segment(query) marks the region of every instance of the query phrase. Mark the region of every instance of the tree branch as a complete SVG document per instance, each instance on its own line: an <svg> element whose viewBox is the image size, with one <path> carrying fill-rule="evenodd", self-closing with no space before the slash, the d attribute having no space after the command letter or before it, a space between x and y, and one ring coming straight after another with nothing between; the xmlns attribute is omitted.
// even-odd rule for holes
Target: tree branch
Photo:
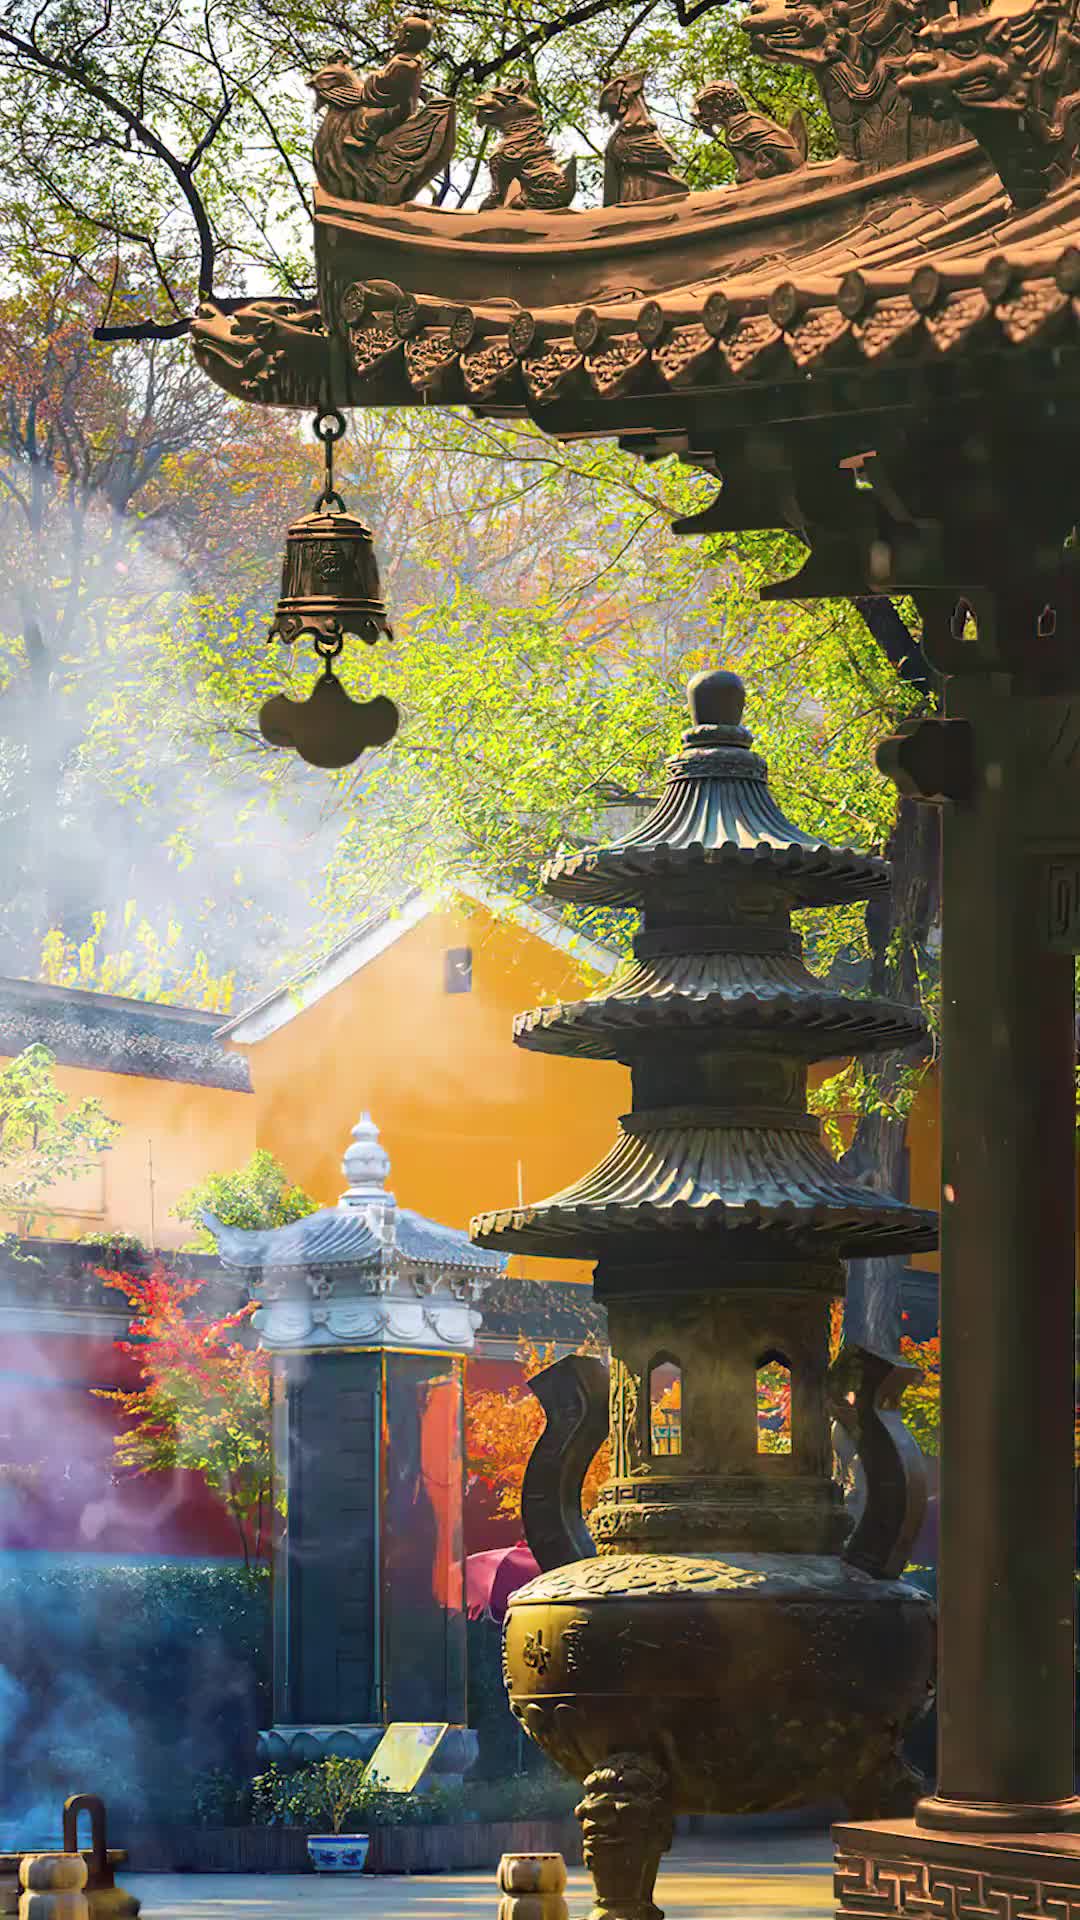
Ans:
<svg viewBox="0 0 1080 1920"><path fill-rule="evenodd" d="M884 595L853 596L851 602L869 631L899 675L905 682L929 699L934 691L934 680L918 639L913 635L891 599Z"/></svg>
<svg viewBox="0 0 1080 1920"><path fill-rule="evenodd" d="M469 69L474 82L479 85L499 72L508 64L517 59L531 58L535 51L545 46L565 32L611 10L611 0L581 0L581 4L571 8L556 19L526 33L491 61L473 61ZM707 5L714 5L716 0L704 0Z"/></svg>
<svg viewBox="0 0 1080 1920"><path fill-rule="evenodd" d="M135 139L172 174L188 207L199 241L199 263L198 286L201 299L213 297L216 246L206 206L195 184L190 165L175 155L139 114L108 87L93 79L77 64L48 53L7 26L0 23L0 46L6 46L33 70L48 73L89 96L127 127ZM171 337L166 335L143 333L140 337Z"/></svg>
<svg viewBox="0 0 1080 1920"><path fill-rule="evenodd" d="M166 340L180 337L189 331L196 316L183 316L172 322L147 321L113 326L98 326L93 329L92 338L99 342L151 340ZM261 300L281 300L278 294L245 294L234 296L213 298L215 307L222 312L232 313Z"/></svg>

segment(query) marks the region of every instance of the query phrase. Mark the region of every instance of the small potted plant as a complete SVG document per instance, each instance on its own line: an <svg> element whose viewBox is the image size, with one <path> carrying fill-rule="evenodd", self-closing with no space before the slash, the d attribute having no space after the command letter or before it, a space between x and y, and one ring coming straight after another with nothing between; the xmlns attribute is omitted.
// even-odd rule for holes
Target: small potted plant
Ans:
<svg viewBox="0 0 1080 1920"><path fill-rule="evenodd" d="M343 1831L350 1816L365 1797L366 1764L358 1759L333 1757L306 1771L310 1793L309 1809L314 1817L327 1817L331 1830L329 1834L308 1833L307 1852L316 1872L359 1873L365 1868L369 1846L369 1835Z"/></svg>

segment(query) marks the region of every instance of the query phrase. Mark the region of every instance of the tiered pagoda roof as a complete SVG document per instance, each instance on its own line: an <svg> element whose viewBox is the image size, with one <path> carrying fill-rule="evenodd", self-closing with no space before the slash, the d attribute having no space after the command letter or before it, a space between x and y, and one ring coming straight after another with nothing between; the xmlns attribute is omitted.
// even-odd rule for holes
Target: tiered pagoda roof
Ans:
<svg viewBox="0 0 1080 1920"><path fill-rule="evenodd" d="M381 1348L469 1350L482 1317L473 1306L488 1280L505 1272L505 1262L498 1254L480 1251L463 1232L400 1207L386 1187L390 1161L371 1116L364 1112L354 1129L342 1163L349 1182L337 1205L265 1230L229 1227L206 1211L201 1218L214 1237L223 1267L242 1273L258 1306L251 1322L263 1345L273 1350L371 1345Z"/></svg>
<svg viewBox="0 0 1080 1920"><path fill-rule="evenodd" d="M806 1062L847 1053L917 1046L925 1032L919 1013L882 999L857 999L825 988L804 968L790 910L869 897L889 883L884 862L813 839L784 818L768 790L767 770L742 726L743 689L736 676L723 672L700 677L690 688L693 718L654 812L634 832L608 846L558 856L545 871L546 888L561 899L640 904L644 916L633 959L592 1001L538 1008L518 1019L517 1043L578 1057L615 1057L631 1065L635 1102L608 1157L582 1179L544 1202L480 1215L472 1224L480 1244L506 1250L589 1258L618 1247L628 1257L645 1257L645 1236L721 1232L733 1253L775 1251L783 1241L823 1257L926 1249L936 1244L936 1217L846 1177L821 1142L818 1123L805 1110Z"/></svg>

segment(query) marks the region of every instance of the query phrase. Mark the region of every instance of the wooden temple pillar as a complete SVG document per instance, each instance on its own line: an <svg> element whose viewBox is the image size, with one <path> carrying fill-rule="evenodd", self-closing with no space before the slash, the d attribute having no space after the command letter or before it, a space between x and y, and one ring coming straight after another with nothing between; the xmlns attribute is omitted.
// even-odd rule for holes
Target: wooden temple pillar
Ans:
<svg viewBox="0 0 1080 1920"><path fill-rule="evenodd" d="M1075 1536L1074 1411L1076 1175L1074 957L1080 950L1080 701L1072 691L1066 625L1075 634L1071 591L1046 602L1038 589L1017 604L984 603L978 627L965 601L955 603L945 625L927 620L928 651L944 636L945 716L909 723L880 749L880 763L907 797L943 806L941 1307L942 1365L939 1591L938 1780L909 1821L846 1824L836 1828L838 1904L844 1914L923 1911L1047 1913L1080 1900L1080 1800L1075 1793Z"/></svg>
<svg viewBox="0 0 1080 1920"><path fill-rule="evenodd" d="M1080 920L1080 769L1069 796L1055 794L1054 745L1073 753L1080 720L1070 703L953 677L948 712L970 728L974 775L968 800L945 807L943 888L941 1314L943 1362L940 1581L939 1773L937 1795L917 1810L918 1825L1045 1828L1079 1821L1080 1803L1074 1796L1074 1242L1076 1209L1074 959Z"/></svg>

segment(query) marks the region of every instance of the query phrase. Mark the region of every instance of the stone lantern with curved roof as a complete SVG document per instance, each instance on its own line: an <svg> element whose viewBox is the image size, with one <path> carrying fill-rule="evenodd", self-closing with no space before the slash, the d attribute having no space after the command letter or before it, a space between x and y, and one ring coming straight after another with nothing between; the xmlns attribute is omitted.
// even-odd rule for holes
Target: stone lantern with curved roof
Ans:
<svg viewBox="0 0 1080 1920"><path fill-rule="evenodd" d="M262 1757L289 1763L336 1754L369 1757L390 1721L449 1726L458 1735L439 1746L439 1764L453 1772L467 1765L476 1742L467 1729L463 1552L463 1358L473 1347L484 1283L506 1267L501 1256L473 1247L466 1235L400 1206L386 1189L390 1160L367 1113L355 1126L342 1163L348 1184L337 1205L267 1231L231 1228L205 1214L224 1266L243 1274L258 1305L252 1327L274 1360L274 1460L284 1522L275 1550L273 1726L261 1736Z"/></svg>

